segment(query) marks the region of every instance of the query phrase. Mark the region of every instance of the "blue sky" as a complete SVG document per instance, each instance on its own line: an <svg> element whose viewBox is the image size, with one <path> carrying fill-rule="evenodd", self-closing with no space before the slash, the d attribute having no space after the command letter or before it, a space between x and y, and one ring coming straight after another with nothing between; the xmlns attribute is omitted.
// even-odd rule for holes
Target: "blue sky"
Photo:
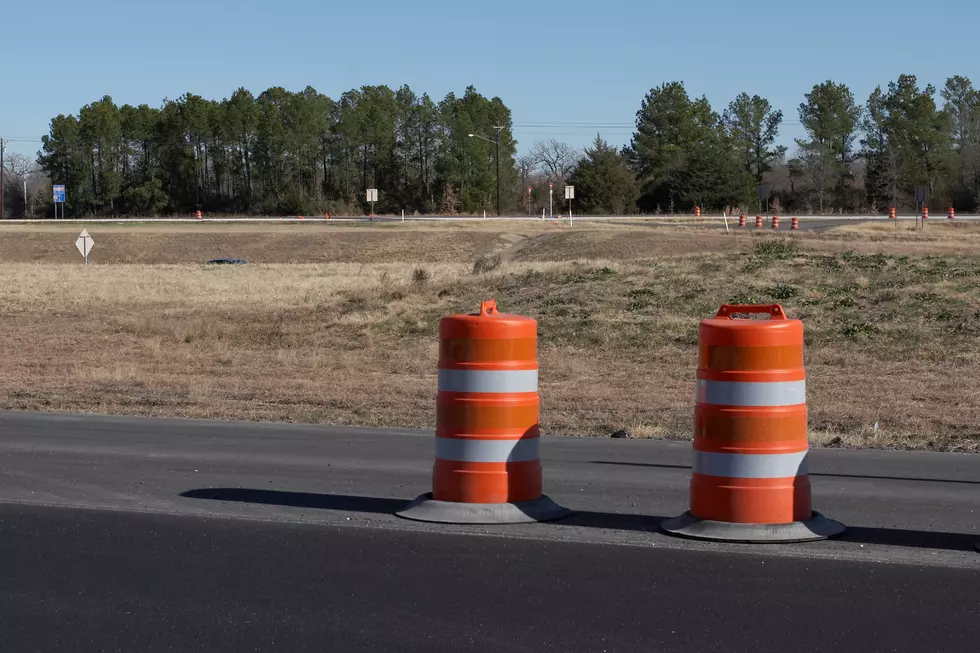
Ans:
<svg viewBox="0 0 980 653"><path fill-rule="evenodd" d="M634 117L646 91L664 81L683 80L692 95L706 94L719 113L739 91L764 95L787 117L780 138L786 145L801 135L796 108L813 84L829 79L849 84L861 102L877 86L908 72L939 87L953 74L966 75L980 85L980 60L967 28L980 22L980 4L973 0L934 0L930 3L872 0L807 2L748 0L666 2L630 0L543 2L500 0L479 3L444 0L329 2L310 0L172 0L165 2L110 0L48 0L44 2L5 2L0 10L5 65L0 71L0 137L38 138L46 133L51 116L73 112L108 93L119 103L158 105L187 92L222 99L241 85L256 92L275 85L298 91L309 84L331 97L364 84L408 85L437 99L472 84L484 95L499 95L511 109L521 152L537 140L556 138L582 147L598 132L616 145L628 142ZM33 154L40 143L12 142L10 150Z"/></svg>

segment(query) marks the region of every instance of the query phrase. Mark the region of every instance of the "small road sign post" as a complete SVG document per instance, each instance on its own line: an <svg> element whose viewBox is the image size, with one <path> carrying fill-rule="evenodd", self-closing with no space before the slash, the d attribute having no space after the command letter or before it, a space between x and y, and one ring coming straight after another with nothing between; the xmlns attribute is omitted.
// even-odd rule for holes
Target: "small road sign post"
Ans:
<svg viewBox="0 0 980 653"><path fill-rule="evenodd" d="M85 228L83 230L76 240L75 245L84 258L84 263L87 264L89 255L94 246L94 239L89 234Z"/></svg>
<svg viewBox="0 0 980 653"><path fill-rule="evenodd" d="M532 191L532 187L528 187L527 192L527 212L528 216L531 216Z"/></svg>
<svg viewBox="0 0 980 653"><path fill-rule="evenodd" d="M549 181L549 214L552 219L554 218L553 205L553 184Z"/></svg>
<svg viewBox="0 0 980 653"><path fill-rule="evenodd" d="M916 222L917 226L921 223L923 228L925 223L921 221L921 216L927 201L928 193L928 188L925 186L917 186L915 189L916 211Z"/></svg>
<svg viewBox="0 0 980 653"><path fill-rule="evenodd" d="M61 204L61 217L64 218L64 204L66 201L66 185L53 185L53 199L55 215L54 216L56 220L58 217L58 205Z"/></svg>
<svg viewBox="0 0 980 653"><path fill-rule="evenodd" d="M565 199L567 200L569 213L569 223L571 227L573 219L572 216L572 205L571 200L574 199L574 186L566 185L564 189L565 193Z"/></svg>
<svg viewBox="0 0 980 653"><path fill-rule="evenodd" d="M768 184L762 184L758 186L758 195L760 202L760 212L761 212L764 204L765 210L765 214L768 214L769 210L769 202L771 190L771 186Z"/></svg>
<svg viewBox="0 0 980 653"><path fill-rule="evenodd" d="M378 201L378 189L367 189L366 194L367 201L371 204L370 218L373 222L374 212L374 203Z"/></svg>

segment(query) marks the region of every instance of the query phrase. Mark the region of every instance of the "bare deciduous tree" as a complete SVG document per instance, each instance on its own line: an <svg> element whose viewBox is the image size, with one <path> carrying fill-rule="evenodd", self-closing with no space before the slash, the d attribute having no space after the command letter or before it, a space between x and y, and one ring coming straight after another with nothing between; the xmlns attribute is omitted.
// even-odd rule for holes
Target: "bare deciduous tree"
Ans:
<svg viewBox="0 0 980 653"><path fill-rule="evenodd" d="M535 142L530 151L530 156L546 175L559 186L564 185L571 172L582 157L581 152L564 142L553 139Z"/></svg>

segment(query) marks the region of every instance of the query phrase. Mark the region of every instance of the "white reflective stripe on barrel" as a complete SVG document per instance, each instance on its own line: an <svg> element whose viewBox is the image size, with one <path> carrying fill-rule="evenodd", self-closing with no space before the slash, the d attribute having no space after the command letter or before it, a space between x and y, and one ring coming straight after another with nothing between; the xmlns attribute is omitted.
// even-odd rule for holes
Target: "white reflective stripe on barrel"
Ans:
<svg viewBox="0 0 980 653"><path fill-rule="evenodd" d="M795 477L808 474L808 451L784 454L734 454L700 451L694 450L693 472L716 477L759 479Z"/></svg>
<svg viewBox="0 0 980 653"><path fill-rule="evenodd" d="M464 462L502 463L534 461L539 459L539 438L529 438L514 440L493 440L466 438L450 438L436 437L436 448L435 455L436 459Z"/></svg>
<svg viewBox="0 0 980 653"><path fill-rule="evenodd" d="M527 393L538 392L538 370L474 370L438 369L438 390L447 392L480 393Z"/></svg>
<svg viewBox="0 0 980 653"><path fill-rule="evenodd" d="M806 381L772 382L730 382L703 380L699 379L697 383L697 399L699 403L730 406L757 407L792 406L806 403Z"/></svg>

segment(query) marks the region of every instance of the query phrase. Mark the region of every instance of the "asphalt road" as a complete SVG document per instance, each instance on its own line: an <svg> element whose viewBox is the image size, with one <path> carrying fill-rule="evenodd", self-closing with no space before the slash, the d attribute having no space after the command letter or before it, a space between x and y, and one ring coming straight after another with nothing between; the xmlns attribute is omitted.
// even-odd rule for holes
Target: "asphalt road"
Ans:
<svg viewBox="0 0 980 653"><path fill-rule="evenodd" d="M980 635L977 601L980 571L926 568L558 542L529 542L509 539L148 514L0 505L0 651L143 652L451 651L526 652L553 651L975 651Z"/></svg>
<svg viewBox="0 0 980 653"><path fill-rule="evenodd" d="M298 651L302 650L693 651L823 650L858 651L976 651L980 635L980 555L972 547L980 538L980 456L827 450L812 452L815 508L851 527L838 542L772 546L707 544L669 538L656 532L658 520L686 509L690 445L685 443L547 438L542 447L548 494L577 513L560 523L490 527L435 526L400 520L391 513L428 487L433 438L420 432L0 412L0 651Z"/></svg>

